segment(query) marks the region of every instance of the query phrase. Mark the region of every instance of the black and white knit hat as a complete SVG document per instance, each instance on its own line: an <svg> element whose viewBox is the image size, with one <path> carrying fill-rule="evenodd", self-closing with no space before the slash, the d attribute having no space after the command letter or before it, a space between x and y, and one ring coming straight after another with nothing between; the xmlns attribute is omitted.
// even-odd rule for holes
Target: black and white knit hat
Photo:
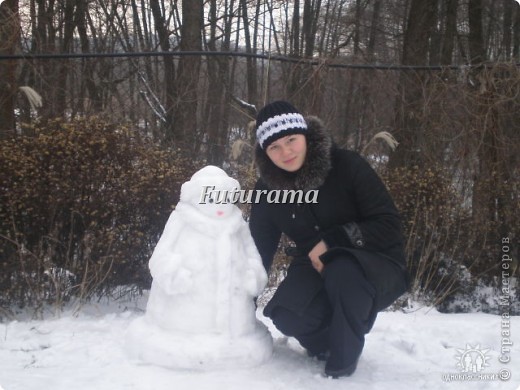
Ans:
<svg viewBox="0 0 520 390"><path fill-rule="evenodd" d="M301 113L289 103L285 101L275 101L264 106L258 113L256 121L256 135L258 143L262 149L266 149L270 144L278 139L288 135L297 134L305 134L307 130L307 125Z"/></svg>

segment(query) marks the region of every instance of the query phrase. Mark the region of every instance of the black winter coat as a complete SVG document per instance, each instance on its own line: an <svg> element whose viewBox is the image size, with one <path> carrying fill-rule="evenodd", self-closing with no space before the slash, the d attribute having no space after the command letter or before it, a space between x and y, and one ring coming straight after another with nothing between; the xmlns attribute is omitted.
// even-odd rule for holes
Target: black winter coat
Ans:
<svg viewBox="0 0 520 390"><path fill-rule="evenodd" d="M337 256L348 254L355 257L363 268L367 277L377 291L377 311L385 308L407 289L407 277L404 252L404 241L399 214L386 188L376 173L359 154L335 147L319 119L308 116L307 152L306 160L301 169L295 173L288 173L275 166L261 148L257 147L255 157L261 173L255 190L292 189L307 191L318 189L318 202L298 204L282 203L268 203L264 196L260 203L252 205L250 224L251 232L261 256L266 270L270 267L282 233L286 234L296 244L298 261L310 261L306 255L320 240L324 241L329 249L321 258L325 265ZM294 294L300 294L299 287L295 286Z"/></svg>

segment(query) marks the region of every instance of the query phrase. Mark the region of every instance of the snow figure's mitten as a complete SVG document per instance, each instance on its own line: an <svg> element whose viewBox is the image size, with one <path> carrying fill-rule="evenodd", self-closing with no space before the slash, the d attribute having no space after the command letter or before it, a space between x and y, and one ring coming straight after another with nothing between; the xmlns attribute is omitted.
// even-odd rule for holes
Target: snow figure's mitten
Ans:
<svg viewBox="0 0 520 390"><path fill-rule="evenodd" d="M193 283L192 280L192 275L190 271L181 267L174 276L170 276L168 286L166 292L171 295L180 294L186 293L191 288Z"/></svg>
<svg viewBox="0 0 520 390"><path fill-rule="evenodd" d="M251 269L246 271L244 278L244 290L253 297L258 296L262 291L265 285L261 279L260 281L257 274Z"/></svg>

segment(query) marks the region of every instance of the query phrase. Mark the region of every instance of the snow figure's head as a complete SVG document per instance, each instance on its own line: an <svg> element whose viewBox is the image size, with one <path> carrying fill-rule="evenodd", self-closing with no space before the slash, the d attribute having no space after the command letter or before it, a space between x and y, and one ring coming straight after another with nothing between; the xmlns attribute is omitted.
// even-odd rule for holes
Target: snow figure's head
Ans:
<svg viewBox="0 0 520 390"><path fill-rule="evenodd" d="M240 190L240 185L237 180L230 177L221 169L215 166L210 165L201 169L194 174L189 181L184 183L181 188L180 201L189 204L193 206L202 213L210 217L218 219L224 219L228 217L233 213L239 211L233 202L234 194L238 194Z"/></svg>

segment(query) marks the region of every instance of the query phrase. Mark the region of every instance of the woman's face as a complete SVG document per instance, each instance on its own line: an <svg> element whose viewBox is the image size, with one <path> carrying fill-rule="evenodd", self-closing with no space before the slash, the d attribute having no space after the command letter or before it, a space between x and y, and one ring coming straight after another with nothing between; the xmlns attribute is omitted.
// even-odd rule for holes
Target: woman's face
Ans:
<svg viewBox="0 0 520 390"><path fill-rule="evenodd" d="M266 150L267 155L276 166L288 172L295 172L301 168L305 160L307 148L305 135L300 134L296 134L283 137L271 143Z"/></svg>

